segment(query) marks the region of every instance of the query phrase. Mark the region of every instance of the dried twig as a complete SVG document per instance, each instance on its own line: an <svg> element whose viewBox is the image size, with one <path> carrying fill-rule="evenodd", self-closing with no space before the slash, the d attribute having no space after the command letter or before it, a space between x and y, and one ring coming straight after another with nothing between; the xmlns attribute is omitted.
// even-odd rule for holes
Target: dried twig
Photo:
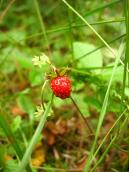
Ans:
<svg viewBox="0 0 129 172"><path fill-rule="evenodd" d="M12 5L15 1L16 0L14 0L10 1L10 2L6 8L2 13L0 17L0 23L2 21L5 15L11 7Z"/></svg>

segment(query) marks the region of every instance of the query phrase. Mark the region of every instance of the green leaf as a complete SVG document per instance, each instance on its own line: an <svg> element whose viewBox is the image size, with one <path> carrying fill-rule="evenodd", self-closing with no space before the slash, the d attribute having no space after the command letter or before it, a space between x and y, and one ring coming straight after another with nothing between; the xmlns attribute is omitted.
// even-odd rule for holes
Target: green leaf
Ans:
<svg viewBox="0 0 129 172"><path fill-rule="evenodd" d="M11 129L12 127L13 132L16 132L19 127L20 127L21 121L21 117L20 116L16 116L13 121L12 125Z"/></svg>
<svg viewBox="0 0 129 172"><path fill-rule="evenodd" d="M72 96L74 100L79 108L81 112L84 116L85 117L86 117L90 116L89 109L88 111L88 106L85 101L85 95L82 93L78 94L73 94Z"/></svg>
<svg viewBox="0 0 129 172"><path fill-rule="evenodd" d="M12 61L16 63L17 61L18 63L19 64L21 68L27 68L25 69L31 68L29 69L33 68L33 66L30 56L30 54L28 54L19 50L18 48L15 48L12 53L11 56Z"/></svg>
<svg viewBox="0 0 129 172"><path fill-rule="evenodd" d="M123 66L119 66L119 68L118 66L115 72L113 82L118 82L116 81L120 82L121 81L122 83L123 75L123 71L124 67ZM103 70L101 74L101 79L108 81L112 74L112 68L108 68L110 69L103 69ZM110 63L109 67L111 65Z"/></svg>
<svg viewBox="0 0 129 172"><path fill-rule="evenodd" d="M84 98L85 102L86 103L91 106L92 106L98 111L100 111L101 107L101 105L99 101L95 98L90 96L88 96Z"/></svg>
<svg viewBox="0 0 129 172"><path fill-rule="evenodd" d="M30 115L30 118L33 118L33 115L35 111L35 108L30 98L27 96L23 94L20 94L18 98L17 97L17 102L19 106L21 109L22 110Z"/></svg>
<svg viewBox="0 0 129 172"><path fill-rule="evenodd" d="M32 69L34 68L30 57L31 55L28 53L23 52L17 48L14 48L10 46L11 47L7 47L3 49L1 55L0 53L0 58L1 60L0 61L1 69L4 73L8 74L6 73L10 73L14 72L15 68L16 68L16 64L20 65L18 67L25 69Z"/></svg>
<svg viewBox="0 0 129 172"><path fill-rule="evenodd" d="M16 172L18 168L18 164L13 160L10 160L6 162L6 165L4 170L2 171L5 172Z"/></svg>
<svg viewBox="0 0 129 172"><path fill-rule="evenodd" d="M34 69L33 70L29 72L29 80L32 86L36 86L40 85L43 81L43 75L41 71L42 70L38 70Z"/></svg>
<svg viewBox="0 0 129 172"><path fill-rule="evenodd" d="M10 30L12 31L8 32L7 37L11 39L14 43L18 42L18 40L20 44L22 39L23 40L24 40L24 44L25 42L26 32L22 30L23 31L19 30L21 31L15 30ZM21 42L23 43L23 41ZM19 40L20 40L21 41L19 41Z"/></svg>
<svg viewBox="0 0 129 172"><path fill-rule="evenodd" d="M78 62L78 67L88 68L91 67L102 67L103 61L102 55L100 50L97 50L96 52L89 54L91 55L85 55L96 48L94 45L87 43L78 42L74 42L73 44L73 48L74 54L75 59L79 59L80 57L80 60ZM82 57L84 58L81 58Z"/></svg>

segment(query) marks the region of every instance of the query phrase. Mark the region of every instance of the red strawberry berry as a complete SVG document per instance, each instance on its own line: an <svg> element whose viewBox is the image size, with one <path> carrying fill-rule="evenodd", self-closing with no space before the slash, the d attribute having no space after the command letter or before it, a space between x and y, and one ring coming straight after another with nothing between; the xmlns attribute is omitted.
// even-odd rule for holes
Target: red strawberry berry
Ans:
<svg viewBox="0 0 129 172"><path fill-rule="evenodd" d="M51 83L51 88L53 92L56 96L62 98L60 99L64 99L70 97L71 89L71 83L70 79L66 76L60 76L52 79L50 85Z"/></svg>

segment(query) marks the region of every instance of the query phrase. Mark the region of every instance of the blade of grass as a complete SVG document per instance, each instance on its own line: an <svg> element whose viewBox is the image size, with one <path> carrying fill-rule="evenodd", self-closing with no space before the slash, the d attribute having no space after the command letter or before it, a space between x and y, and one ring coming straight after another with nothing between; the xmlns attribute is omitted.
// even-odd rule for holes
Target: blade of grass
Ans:
<svg viewBox="0 0 129 172"><path fill-rule="evenodd" d="M106 93L104 99L102 107L99 118L97 127L94 141L92 146L91 151L86 164L84 169L86 169L83 171L88 172L89 172L89 169L91 164L93 160L93 154L96 147L97 142L99 135L102 124L105 116L108 102L109 94L113 79L113 78L115 74L116 69L118 65L119 61L124 49L124 45L122 44L121 43L119 50L118 49L118 54L114 65L111 77L109 81L109 82Z"/></svg>
<svg viewBox="0 0 129 172"><path fill-rule="evenodd" d="M92 10L91 10L84 15L83 17L88 16L99 11L112 6L116 4L117 3L122 2L119 0L115 0L106 4L104 4Z"/></svg>
<svg viewBox="0 0 129 172"><path fill-rule="evenodd" d="M84 20L86 19L76 11L66 0L61 0L65 3L63 4L66 4L67 7L73 11L73 13L74 13L88 26L94 33L103 43L104 45L105 43L105 45L108 49L113 55L115 57L116 57L116 53L114 51L109 45L101 36L87 21L88 20ZM122 61L120 60L122 59L119 59L121 64L124 65Z"/></svg>
<svg viewBox="0 0 129 172"><path fill-rule="evenodd" d="M70 96L70 98L78 111L82 118L86 124L87 127L92 135L94 135L93 131L87 120L82 113L80 109L74 100L72 96Z"/></svg>
<svg viewBox="0 0 129 172"><path fill-rule="evenodd" d="M93 156L94 159L98 153L100 149L101 148L108 137L109 135L115 127L117 125L118 125L121 119L125 114L127 111L127 109L125 109L114 123L107 133L104 137L100 144L99 145Z"/></svg>
<svg viewBox="0 0 129 172"><path fill-rule="evenodd" d="M73 39L72 26L71 19L72 21L72 14L71 10L68 9L68 14L69 28L69 35L70 39L69 37L70 41L70 44L71 48L70 46L72 57L72 62L74 58L73 49Z"/></svg>
<svg viewBox="0 0 129 172"><path fill-rule="evenodd" d="M120 125L120 121L123 116L124 114L125 116L125 112L126 113L128 109L125 109L124 111L115 122L108 132L104 138L102 142L105 143L103 141L107 138L105 137L109 137L108 136L116 125L119 123ZM96 163L94 167L92 168L90 172L93 172L97 166L101 163L105 156L108 150L109 149L104 150L107 151L103 153L100 158ZM117 135L112 138L117 137L114 139L118 139L118 135L121 136L120 132L121 133L122 132L122 128L123 128L125 123L128 119L129 118L128 115L122 123L122 125L120 129L119 133L117 133ZM102 144L100 144L99 149L101 148ZM115 140L112 142L113 145ZM98 151L98 150L97 148L96 155ZM95 153L94 155L96 156Z"/></svg>
<svg viewBox="0 0 129 172"><path fill-rule="evenodd" d="M96 48L93 50L85 54L77 59L74 60L73 63L77 62L89 55L104 47L105 47L105 45L101 45L103 46L98 46L100 47ZM114 39L107 43L110 44L117 40L121 38L124 38L122 37L126 35L125 34L123 35L122 35Z"/></svg>
<svg viewBox="0 0 129 172"><path fill-rule="evenodd" d="M3 1L4 0L1 0L0 3L0 9L2 7Z"/></svg>
<svg viewBox="0 0 129 172"><path fill-rule="evenodd" d="M124 95L126 84L126 76L127 72L126 71L128 67L129 69L129 2L128 0L124 0L123 2L124 8L125 19L126 31L126 46L125 55L124 64L125 64L124 68L123 83L122 98L122 102L124 99ZM122 172L128 171L127 170L129 166L129 157L124 167L123 168ZM129 77L128 75L128 79L129 81Z"/></svg>
<svg viewBox="0 0 129 172"><path fill-rule="evenodd" d="M125 66L124 67L123 82L122 97L122 102L124 98L124 94L126 83L127 67L129 64L129 1L128 0L124 0L123 2L124 8L125 18L126 32L126 42L125 57L124 62Z"/></svg>
<svg viewBox="0 0 129 172"><path fill-rule="evenodd" d="M4 17L13 4L15 1L16 0L11 0L7 7L6 8L0 16L0 23L1 23Z"/></svg>
<svg viewBox="0 0 129 172"><path fill-rule="evenodd" d="M124 98L125 89L126 85L126 80L127 70L129 66L129 2L128 0L124 0L123 2L124 8L125 19L126 31L126 46L125 53L124 66L123 81L122 97L121 101L123 102ZM128 170L129 164L129 157L126 162L124 168L123 166L122 172L126 172ZM129 81L129 77L128 75L128 79Z"/></svg>
<svg viewBox="0 0 129 172"><path fill-rule="evenodd" d="M119 18L121 19L115 19L104 21L100 21L92 23L89 24L91 25L95 25L108 24L116 22L123 22L126 20L123 18ZM57 29L51 29L46 31L46 34L51 34L52 33L64 31L62 32L70 30L69 29L69 25L67 26L66 24L66 26L55 28ZM24 39L23 40L31 39L35 37L37 37L43 35L43 32L39 32L41 33L38 33L28 36ZM87 25L85 24L80 24L76 25L71 25L72 28L87 27Z"/></svg>
<svg viewBox="0 0 129 172"><path fill-rule="evenodd" d="M42 172L66 172L67 169L67 172L82 172L82 171L81 167L80 169L74 168L65 169L53 167L46 167L33 166L35 169L40 170L45 170Z"/></svg>
<svg viewBox="0 0 129 172"><path fill-rule="evenodd" d="M39 5L37 0L32 0L34 1L34 5L36 9L37 14L39 19L42 31L47 45L48 50L50 50L49 44L46 32L45 26L43 21L43 17L41 15ZM50 52L49 51L49 53L50 53Z"/></svg>
<svg viewBox="0 0 129 172"><path fill-rule="evenodd" d="M93 15L95 13L104 9L112 6L115 5L115 4L120 2L120 0L114 0L114 1L104 4L100 5L100 6L85 13L83 16L84 17L90 16L92 14ZM76 21L78 20L74 21L72 22L78 22Z"/></svg>
<svg viewBox="0 0 129 172"><path fill-rule="evenodd" d="M105 69L108 69L113 68L113 65L110 65L110 66L96 67L89 67L85 69L83 68L66 68L69 70L73 72L82 74L86 75L90 74L88 75L92 74L91 75L93 74L88 71L92 70L96 70L99 69L97 70L103 69L101 70ZM119 64L119 66L120 66L120 65Z"/></svg>
<svg viewBox="0 0 129 172"><path fill-rule="evenodd" d="M23 172L26 166L29 162L31 155L36 144L38 140L44 126L49 112L50 110L53 98L53 94L51 98L51 99L48 104L44 113L45 114L42 114L40 121L36 130L28 146L28 148L27 148L22 160L20 164L19 168L17 172Z"/></svg>
<svg viewBox="0 0 129 172"><path fill-rule="evenodd" d="M120 0L116 0L111 2L110 3L104 4L92 10L91 10L85 14L84 15L83 17L88 16L94 13L104 9L110 7L115 4L120 2ZM71 22L73 23L77 22L78 20L74 21ZM68 25L65 26L68 27ZM78 23L76 23L76 24L77 24ZM92 25L92 24L91 23L91 25Z"/></svg>
<svg viewBox="0 0 129 172"><path fill-rule="evenodd" d="M102 10L106 8L110 7L115 4L120 2L120 0L117 0L110 2L106 4L103 4L96 8L85 13L83 16L84 17L90 16L92 14ZM76 21L78 20L74 21L72 22L78 22Z"/></svg>
<svg viewBox="0 0 129 172"><path fill-rule="evenodd" d="M88 23L86 19L75 10L66 0L62 0L66 5L67 7L73 11L73 13L74 13L88 26L94 33L106 46L112 53L115 57L116 56L114 51L113 50L108 44L101 36L92 26Z"/></svg>
<svg viewBox="0 0 129 172"><path fill-rule="evenodd" d="M0 125L4 132L10 142L16 153L17 157L21 160L23 156L23 152L19 146L19 145L16 138L15 137L15 136L12 131L7 122L3 114L0 114ZM30 169L29 164L26 169L27 169L28 172L31 172L31 167Z"/></svg>
<svg viewBox="0 0 129 172"><path fill-rule="evenodd" d="M109 144L106 148L102 155L100 156L98 161L97 161L95 165L90 171L90 172L94 172L94 171L98 165L99 165L107 154L113 144L117 137L117 133L112 139Z"/></svg>

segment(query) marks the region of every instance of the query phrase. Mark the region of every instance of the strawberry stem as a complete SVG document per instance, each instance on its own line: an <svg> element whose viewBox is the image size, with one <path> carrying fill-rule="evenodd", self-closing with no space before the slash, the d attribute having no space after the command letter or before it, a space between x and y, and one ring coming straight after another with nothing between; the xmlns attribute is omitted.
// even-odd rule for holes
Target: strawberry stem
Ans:
<svg viewBox="0 0 129 172"><path fill-rule="evenodd" d="M92 134L93 135L94 135L93 131L89 124L87 120L82 113L79 108L72 96L70 96L70 98L78 111L80 114L86 125L89 130Z"/></svg>
<svg viewBox="0 0 129 172"><path fill-rule="evenodd" d="M45 82L43 84L41 91L41 103L44 110L45 110L43 97L44 90L46 85L48 81L49 80L45 80Z"/></svg>

